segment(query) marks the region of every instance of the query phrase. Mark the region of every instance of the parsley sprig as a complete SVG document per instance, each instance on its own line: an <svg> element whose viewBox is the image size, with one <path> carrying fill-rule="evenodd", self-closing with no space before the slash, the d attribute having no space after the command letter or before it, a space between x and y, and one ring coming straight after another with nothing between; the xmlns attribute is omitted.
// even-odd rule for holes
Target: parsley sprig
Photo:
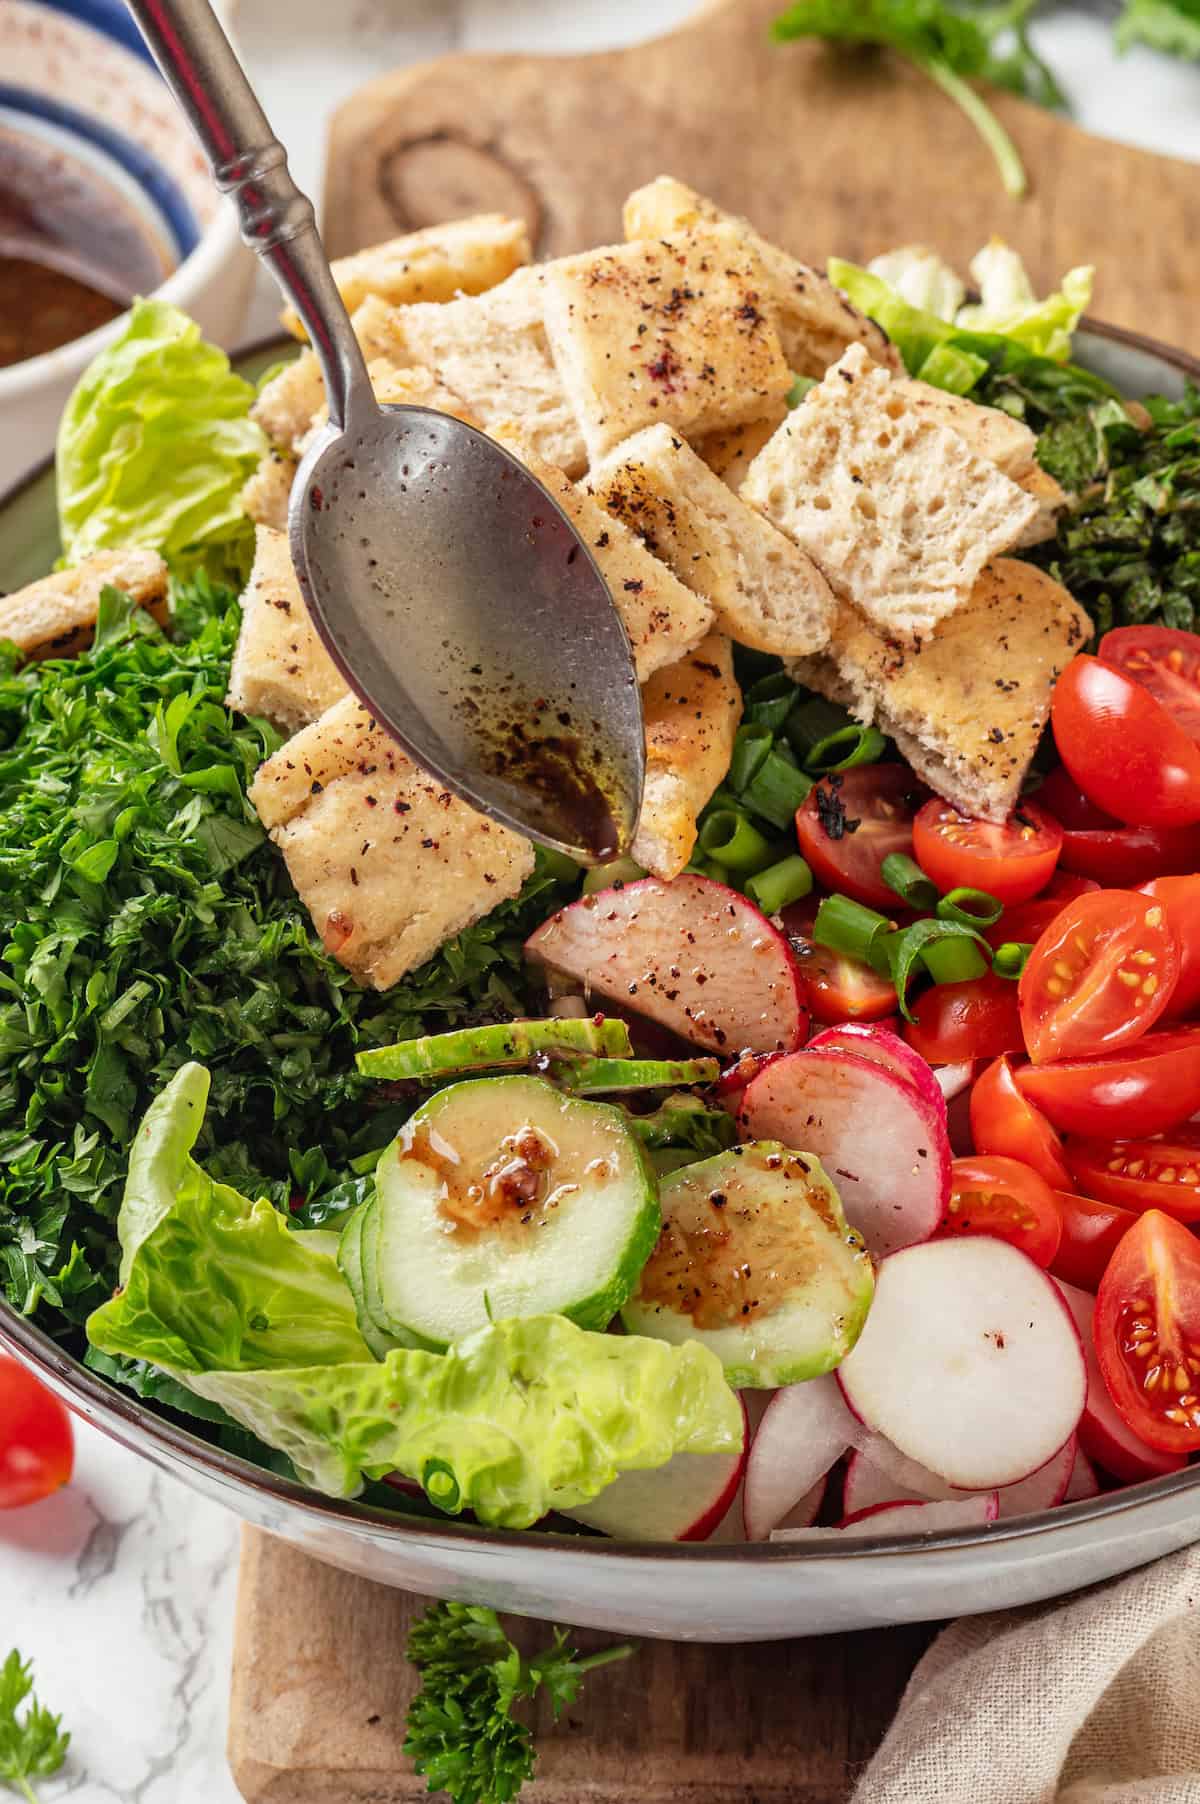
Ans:
<svg viewBox="0 0 1200 1804"><path fill-rule="evenodd" d="M60 1729L61 1717L51 1713L34 1697L31 1665L14 1647L0 1667L0 1779L20 1793L31 1804L39 1804L30 1780L56 1774L63 1765L71 1736Z"/></svg>
<svg viewBox="0 0 1200 1804"><path fill-rule="evenodd" d="M442 1601L432 1606L411 1631L407 1655L422 1675L423 1686L409 1708L405 1750L432 1791L446 1791L456 1804L509 1804L534 1772L535 1754L531 1728L513 1713L516 1706L545 1690L556 1721L564 1708L576 1699L586 1673L629 1656L634 1647L624 1643L581 1658L567 1643L567 1630L556 1629L551 1644L526 1660L506 1635L494 1610Z"/></svg>

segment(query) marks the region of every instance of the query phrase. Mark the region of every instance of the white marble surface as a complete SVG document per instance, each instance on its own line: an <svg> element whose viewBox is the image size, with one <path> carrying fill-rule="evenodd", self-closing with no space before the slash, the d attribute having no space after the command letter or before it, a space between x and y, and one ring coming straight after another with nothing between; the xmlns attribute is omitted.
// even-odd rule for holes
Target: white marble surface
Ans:
<svg viewBox="0 0 1200 1804"><path fill-rule="evenodd" d="M84 1427L80 1429L77 1478L70 1490L42 1506L0 1517L0 1655L14 1643L36 1661L39 1690L50 1707L62 1710L75 1736L65 1774L41 1787L44 1804L68 1797L84 1804L231 1804L236 1795L223 1758L238 1533L234 1520ZM677 23L696 9L692 0L359 0L239 0L240 34L245 53L302 182L318 192L324 118L360 81L389 67L456 48L574 50L632 42ZM1137 54L1113 61L1102 20L1074 11L1039 28L1039 40L1070 92L1081 124L1131 142L1200 160L1200 70Z"/></svg>

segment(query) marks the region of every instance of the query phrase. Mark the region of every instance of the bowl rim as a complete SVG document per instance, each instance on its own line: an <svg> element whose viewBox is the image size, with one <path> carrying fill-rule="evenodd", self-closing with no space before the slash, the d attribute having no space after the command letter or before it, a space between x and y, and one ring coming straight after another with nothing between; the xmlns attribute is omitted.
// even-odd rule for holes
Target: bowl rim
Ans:
<svg viewBox="0 0 1200 1804"><path fill-rule="evenodd" d="M854 1536L846 1542L645 1542L544 1530L490 1529L456 1519L409 1515L348 1499L331 1498L217 1447L147 1407L137 1396L106 1382L0 1296L0 1347L19 1354L64 1400L107 1435L143 1456L182 1464L191 1472L300 1512L316 1523L344 1523L398 1541L435 1541L451 1551L456 1545L494 1553L502 1549L650 1562L809 1564L883 1557L895 1559L1051 1536L1056 1529L1117 1517L1200 1487L1200 1464L1090 1498L993 1523L937 1533L886 1537ZM1200 358L1128 329L1084 316L1078 330L1159 359L1200 385ZM53 455L40 460L0 494L1 513L53 471ZM292 346L294 339L273 333L238 348L231 356L234 362Z"/></svg>

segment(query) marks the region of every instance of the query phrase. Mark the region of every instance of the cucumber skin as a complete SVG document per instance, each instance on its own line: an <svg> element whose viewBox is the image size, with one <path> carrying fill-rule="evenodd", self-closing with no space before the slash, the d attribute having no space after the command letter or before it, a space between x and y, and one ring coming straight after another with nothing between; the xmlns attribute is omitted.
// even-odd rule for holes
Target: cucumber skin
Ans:
<svg viewBox="0 0 1200 1804"><path fill-rule="evenodd" d="M396 1331L372 1312L366 1280L363 1247L364 1232L374 1225L373 1211L377 1199L373 1196L354 1210L342 1232L337 1261L353 1296L359 1331L376 1359L382 1361L388 1352L397 1347L412 1347L418 1344L411 1335Z"/></svg>
<svg viewBox="0 0 1200 1804"><path fill-rule="evenodd" d="M757 1358L743 1362L728 1357L717 1345L716 1336L730 1330L700 1330L688 1319L668 1311L639 1307L636 1297L620 1314L627 1332L681 1344L690 1339L708 1347L721 1359L726 1380L734 1390L772 1389L818 1377L835 1370L855 1344L865 1324L874 1295L874 1267L864 1257L859 1280L835 1326L825 1354L801 1357L759 1348ZM826 1176L834 1200L842 1245L854 1251L864 1250L862 1241L846 1220L836 1188ZM661 1333L660 1323L664 1317L681 1325L679 1335ZM685 1170L724 1163L729 1154L720 1153ZM819 1161L806 1154L819 1171L825 1176Z"/></svg>
<svg viewBox="0 0 1200 1804"><path fill-rule="evenodd" d="M628 1140L644 1199L628 1233L624 1252L607 1282L569 1307L556 1311L580 1328L603 1332L617 1316L635 1291L642 1270L658 1242L662 1224L657 1175L648 1151L631 1130L624 1112L617 1105L569 1098L591 1109L602 1110L617 1117ZM364 1260L364 1306L377 1330L395 1336L391 1343L443 1354L454 1343L430 1338L389 1315L381 1321L382 1302L375 1285L366 1282L366 1254ZM440 1101L460 1086L450 1086L429 1101ZM365 1208L379 1210L378 1192ZM363 1233L370 1234L372 1222L365 1218ZM488 1080L463 1080L468 1083Z"/></svg>
<svg viewBox="0 0 1200 1804"><path fill-rule="evenodd" d="M426 1036L384 1047L367 1049L355 1056L359 1074L385 1081L450 1078L462 1074L529 1065L538 1057L560 1054L569 1066L572 1055L599 1058L629 1057L632 1051L627 1025L617 1018L556 1018L523 1020Z"/></svg>
<svg viewBox="0 0 1200 1804"><path fill-rule="evenodd" d="M564 1062L553 1063L549 1074L552 1081L570 1095L584 1097L601 1094L713 1084L720 1074L720 1063L714 1058L666 1060L603 1058L583 1058L576 1063Z"/></svg>

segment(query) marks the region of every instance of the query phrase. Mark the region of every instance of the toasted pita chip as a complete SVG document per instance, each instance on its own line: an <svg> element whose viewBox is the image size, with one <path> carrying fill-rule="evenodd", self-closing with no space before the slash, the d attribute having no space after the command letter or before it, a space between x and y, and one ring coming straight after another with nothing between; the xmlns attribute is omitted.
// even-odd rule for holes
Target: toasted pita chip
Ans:
<svg viewBox="0 0 1200 1804"><path fill-rule="evenodd" d="M272 448L261 459L258 467L244 485L241 494L242 509L255 524L267 526L281 532L286 531L291 490L298 465L296 457Z"/></svg>
<svg viewBox="0 0 1200 1804"><path fill-rule="evenodd" d="M0 641L11 641L27 659L70 657L91 643L104 587L118 588L161 620L166 616L167 567L157 552L135 549L95 551L82 562L0 598Z"/></svg>
<svg viewBox="0 0 1200 1804"><path fill-rule="evenodd" d="M698 816L726 774L742 706L741 694L733 674L731 642L724 635L713 633L688 657L655 675L643 690L647 761L642 811L632 849L634 860L660 879L669 881L683 870L695 849Z"/></svg>
<svg viewBox="0 0 1200 1804"><path fill-rule="evenodd" d="M267 382L250 411L275 448L293 453L325 401L324 381L316 353L306 349ZM393 309L379 297L369 297L352 314L351 323L368 362L381 359L393 364L412 360L401 357L391 327Z"/></svg>
<svg viewBox="0 0 1200 1804"><path fill-rule="evenodd" d="M295 574L286 533L261 525L257 528L255 558L241 603L242 623L231 664L227 704L245 715L260 715L293 732L316 718L347 692L347 685L325 648L310 617Z"/></svg>
<svg viewBox="0 0 1200 1804"><path fill-rule="evenodd" d="M443 944L504 901L516 896L535 865L530 842L474 811L408 758L352 695L345 696L259 767L249 797L285 858L292 880L329 952L362 982L382 991L428 959Z"/></svg>

